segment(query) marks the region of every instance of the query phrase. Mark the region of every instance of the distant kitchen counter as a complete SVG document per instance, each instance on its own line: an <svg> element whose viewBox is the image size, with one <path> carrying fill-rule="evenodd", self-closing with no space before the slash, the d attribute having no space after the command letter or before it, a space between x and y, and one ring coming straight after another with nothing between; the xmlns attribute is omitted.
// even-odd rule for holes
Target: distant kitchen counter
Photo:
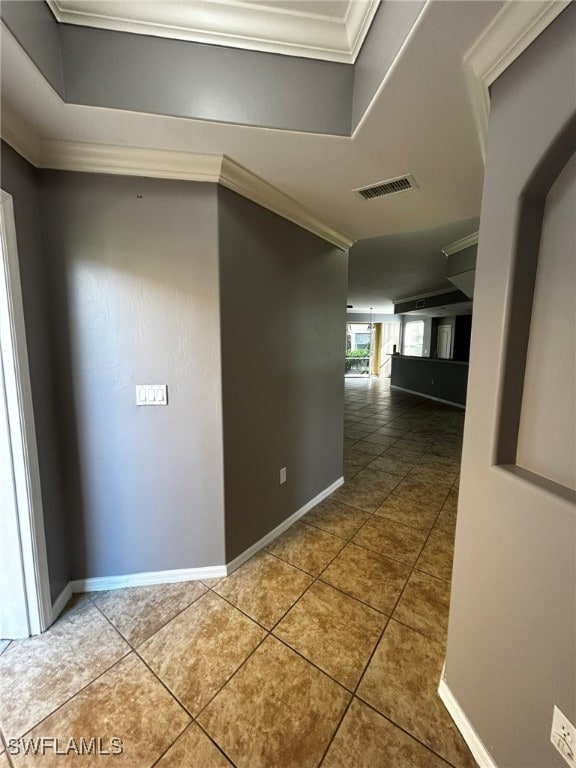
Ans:
<svg viewBox="0 0 576 768"><path fill-rule="evenodd" d="M425 396L462 407L465 407L468 372L468 362L438 358L392 355L391 386L398 389Z"/></svg>

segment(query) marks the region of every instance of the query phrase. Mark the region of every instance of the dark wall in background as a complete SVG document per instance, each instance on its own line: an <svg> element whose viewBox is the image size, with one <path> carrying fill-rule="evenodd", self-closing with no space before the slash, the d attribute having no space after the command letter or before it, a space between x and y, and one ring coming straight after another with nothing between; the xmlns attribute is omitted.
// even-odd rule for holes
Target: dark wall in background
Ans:
<svg viewBox="0 0 576 768"><path fill-rule="evenodd" d="M466 404L466 393L468 373L468 364L447 360L437 360L432 358L392 356L391 385L427 396L461 405Z"/></svg>
<svg viewBox="0 0 576 768"><path fill-rule="evenodd" d="M219 188L219 229L226 512L226 552L228 562L342 476L343 434L343 352L345 343L347 254L291 223L228 190ZM279 469L287 466L287 483L279 485Z"/></svg>
<svg viewBox="0 0 576 768"><path fill-rule="evenodd" d="M51 597L54 601L69 581L70 575L68 528L63 492L63 480L58 425L62 422L56 399L57 386L54 377L51 333L52 315L48 300L47 288L48 274L42 245L37 171L2 141L1 150L2 188L13 197L22 293L37 442L50 582Z"/></svg>
<svg viewBox="0 0 576 768"><path fill-rule="evenodd" d="M463 315L455 317L454 347L453 345L453 359L461 361L469 361L470 357L470 348L472 324L472 315Z"/></svg>

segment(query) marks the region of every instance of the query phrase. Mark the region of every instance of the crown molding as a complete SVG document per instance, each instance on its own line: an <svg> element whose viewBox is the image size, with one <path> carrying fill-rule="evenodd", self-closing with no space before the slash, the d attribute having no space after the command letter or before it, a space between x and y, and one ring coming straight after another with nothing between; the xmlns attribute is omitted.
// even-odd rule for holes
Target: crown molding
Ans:
<svg viewBox="0 0 576 768"><path fill-rule="evenodd" d="M572 0L526 0L522 2L515 0L508 0L503 7L465 55L463 60L466 79L472 103L482 154L485 157L490 107L489 87L507 68L544 30L569 4Z"/></svg>
<svg viewBox="0 0 576 768"><path fill-rule="evenodd" d="M344 250L348 249L354 242L349 236L331 227L318 219L307 209L295 200L225 155L224 154L219 181L221 185L266 208Z"/></svg>
<svg viewBox="0 0 576 768"><path fill-rule="evenodd" d="M263 2L256 5L239 3L235 0L196 0L192 3L136 3L125 0L107 4L107 13L103 13L97 2L86 0L46 0L57 22L137 34L149 35L200 43L353 64L381 0L348 0L349 4L344 18L299 10L297 2L292 10Z"/></svg>
<svg viewBox="0 0 576 768"><path fill-rule="evenodd" d="M2 114L2 138L16 151L37 168L82 172L158 178L220 184L318 236L343 250L347 250L354 242L348 235L337 230L323 222L297 201L252 172L225 155L206 155L178 151L96 144L42 139L32 133L13 115Z"/></svg>
<svg viewBox="0 0 576 768"><path fill-rule="evenodd" d="M59 170L171 179L215 183L219 183L222 160L222 155L207 155L168 150L164 150L52 140L42 142L39 167Z"/></svg>
<svg viewBox="0 0 576 768"><path fill-rule="evenodd" d="M375 15L380 5L380 0L369 0L364 3L351 1L346 14L346 27L351 55L350 59L351 63L355 63L369 30Z"/></svg>
<svg viewBox="0 0 576 768"><path fill-rule="evenodd" d="M447 257L477 244L479 239L479 232L477 231L442 248L442 251Z"/></svg>
<svg viewBox="0 0 576 768"><path fill-rule="evenodd" d="M3 105L1 115L1 137L8 144L20 155L32 165L38 168L40 163L40 149L41 141L39 137L32 131L28 127L9 107Z"/></svg>

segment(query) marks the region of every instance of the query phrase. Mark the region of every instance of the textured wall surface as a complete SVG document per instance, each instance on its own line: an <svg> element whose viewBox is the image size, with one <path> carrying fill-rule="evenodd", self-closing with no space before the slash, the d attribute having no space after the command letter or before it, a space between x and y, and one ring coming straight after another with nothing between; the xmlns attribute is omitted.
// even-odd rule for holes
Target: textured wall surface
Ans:
<svg viewBox="0 0 576 768"><path fill-rule="evenodd" d="M219 188L219 218L224 434L226 491L226 549L228 562L342 476L345 321L347 254L294 225L227 190ZM279 485L279 468L287 467L288 482Z"/></svg>

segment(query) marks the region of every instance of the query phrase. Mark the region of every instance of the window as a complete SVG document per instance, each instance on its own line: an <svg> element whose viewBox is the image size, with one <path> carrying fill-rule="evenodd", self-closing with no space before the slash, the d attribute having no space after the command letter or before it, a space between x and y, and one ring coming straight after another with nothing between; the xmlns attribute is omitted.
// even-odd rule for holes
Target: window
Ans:
<svg viewBox="0 0 576 768"><path fill-rule="evenodd" d="M358 331L355 335L355 348L369 351L370 349L371 333L358 333Z"/></svg>
<svg viewBox="0 0 576 768"><path fill-rule="evenodd" d="M417 356L423 356L424 325L424 321L418 320L416 321L405 321L404 326L402 352L404 355Z"/></svg>

